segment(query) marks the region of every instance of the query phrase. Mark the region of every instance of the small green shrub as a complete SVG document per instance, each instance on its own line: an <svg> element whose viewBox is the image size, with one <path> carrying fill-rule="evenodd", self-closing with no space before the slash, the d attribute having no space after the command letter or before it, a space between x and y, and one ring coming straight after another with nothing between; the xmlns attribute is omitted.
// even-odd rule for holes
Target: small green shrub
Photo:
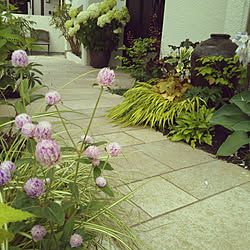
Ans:
<svg viewBox="0 0 250 250"><path fill-rule="evenodd" d="M219 86L224 87L224 91L226 95L226 97L230 99L234 94L240 91L244 88L244 86L246 75L246 68L239 64L239 60L237 56L230 58L225 58L221 56L212 56L210 57L203 57L199 59L203 66L194 68L197 70L197 75L201 75L207 80L209 85L215 85Z"/></svg>
<svg viewBox="0 0 250 250"><path fill-rule="evenodd" d="M176 125L171 126L171 130L168 135L171 135L171 141L177 141L184 140L188 143L194 148L195 148L197 142L200 144L205 143L212 146L212 136L210 133L214 128L209 122L214 113L214 109L207 109L205 105L201 105L200 109L196 110L195 109L181 112L176 119Z"/></svg>
<svg viewBox="0 0 250 250"><path fill-rule="evenodd" d="M120 69L126 73L129 73L135 80L140 81L147 81L155 77L161 77L162 73L159 67L155 65L154 60L157 54L155 45L154 47L155 40L150 38L140 38L134 40L134 44L131 48L124 45L119 49L125 50L126 56L117 56L116 59L118 59L122 62L122 66L118 66L117 68Z"/></svg>
<svg viewBox="0 0 250 250"><path fill-rule="evenodd" d="M162 95L156 92L153 88L156 87L146 83L139 83L129 90L124 94L125 100L120 104L119 104L110 110L106 116L114 120L114 122L120 123L124 126L134 126L144 124L144 126L148 125L152 127L158 126L161 129L165 129L169 125L173 124L176 118L184 110L199 109L200 103L205 102L198 97L191 99L183 100L179 102L174 103L168 99L164 99Z"/></svg>
<svg viewBox="0 0 250 250"><path fill-rule="evenodd" d="M223 126L233 132L225 141L221 146L217 152L217 155L224 156L232 155L234 153L241 147L246 144L250 143L249 133L250 131L250 91L245 91L235 96L230 100L230 104L226 104L216 111L214 115L210 121L210 123Z"/></svg>
<svg viewBox="0 0 250 250"><path fill-rule="evenodd" d="M219 87L206 87L196 86L198 87L189 88L185 94L182 96L185 98L193 98L197 96L201 98L207 103L210 108L219 106L222 103L224 103L224 100L222 96L222 89Z"/></svg>

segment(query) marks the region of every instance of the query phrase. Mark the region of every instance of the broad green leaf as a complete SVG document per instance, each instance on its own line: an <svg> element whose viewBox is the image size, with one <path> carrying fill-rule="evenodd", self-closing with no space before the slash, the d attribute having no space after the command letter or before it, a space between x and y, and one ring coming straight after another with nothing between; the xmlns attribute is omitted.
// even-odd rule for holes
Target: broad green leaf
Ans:
<svg viewBox="0 0 250 250"><path fill-rule="evenodd" d="M25 113L25 111L24 106L22 101L18 101L15 103L15 107L16 111L18 114Z"/></svg>
<svg viewBox="0 0 250 250"><path fill-rule="evenodd" d="M4 124L9 122L13 120L15 118L13 117L0 117L0 132L3 130L6 125L4 125Z"/></svg>
<svg viewBox="0 0 250 250"><path fill-rule="evenodd" d="M239 130L243 131L248 132L250 131L250 116L248 121L243 121L239 122L232 126L232 129L235 131L241 131Z"/></svg>
<svg viewBox="0 0 250 250"><path fill-rule="evenodd" d="M23 79L20 84L19 88L20 94L20 96L26 100L27 100L28 103L30 103L30 99L28 91L29 87L29 81L26 77L26 79Z"/></svg>
<svg viewBox="0 0 250 250"><path fill-rule="evenodd" d="M64 226L63 229L63 233L60 240L63 242L64 242L64 246L60 246L64 248L69 241L72 234L73 234L74 222L74 216L71 216L67 221Z"/></svg>
<svg viewBox="0 0 250 250"><path fill-rule="evenodd" d="M0 39L0 48L4 46L7 42L7 40L5 39Z"/></svg>
<svg viewBox="0 0 250 250"><path fill-rule="evenodd" d="M249 116L250 116L250 102L249 104L250 98L250 90L242 92L241 93L236 95L231 98L230 102L233 104L237 105L241 110L243 112Z"/></svg>
<svg viewBox="0 0 250 250"><path fill-rule="evenodd" d="M2 244L4 240L8 240L11 241L14 237L14 235L13 234L9 232L4 229L0 228L0 244Z"/></svg>
<svg viewBox="0 0 250 250"><path fill-rule="evenodd" d="M73 147L61 147L61 152L65 152L70 151L70 152L74 152L77 150Z"/></svg>
<svg viewBox="0 0 250 250"><path fill-rule="evenodd" d="M99 146L103 145L107 143L107 141L101 141L99 142L90 144L92 145Z"/></svg>
<svg viewBox="0 0 250 250"><path fill-rule="evenodd" d="M96 178L100 176L101 175L101 171L99 167L97 166L96 166L93 171L93 177L95 182Z"/></svg>
<svg viewBox="0 0 250 250"><path fill-rule="evenodd" d="M6 223L20 221L25 220L29 218L36 216L32 214L25 211L19 210L2 203L0 203L0 226L1 226Z"/></svg>
<svg viewBox="0 0 250 250"><path fill-rule="evenodd" d="M107 184L105 187L100 187L98 186L99 189L108 195L112 197L114 197L114 193L113 192L108 186Z"/></svg>
<svg viewBox="0 0 250 250"><path fill-rule="evenodd" d="M96 211L102 209L106 204L107 206L107 202L101 202L95 201L91 201L88 205L86 209L89 210Z"/></svg>
<svg viewBox="0 0 250 250"><path fill-rule="evenodd" d="M59 225L63 225L65 220L64 212L63 209L58 203L54 202L50 202L47 207L44 208L43 215L49 220L58 223Z"/></svg>
<svg viewBox="0 0 250 250"><path fill-rule="evenodd" d="M222 144L217 152L217 155L222 156L227 156L231 155L236 152L239 148L246 144L250 143L250 138L249 138L247 133L243 131L235 131L234 133L227 137L227 138L223 144Z"/></svg>
<svg viewBox="0 0 250 250"><path fill-rule="evenodd" d="M84 159L77 159L74 161L79 162L85 164L91 164L92 163L92 159L86 158L82 158Z"/></svg>
<svg viewBox="0 0 250 250"><path fill-rule="evenodd" d="M104 169L107 170L111 170L109 171L114 170L111 166L110 163L107 162ZM100 161L100 165L99 163L98 168L103 169L105 162L106 161Z"/></svg>

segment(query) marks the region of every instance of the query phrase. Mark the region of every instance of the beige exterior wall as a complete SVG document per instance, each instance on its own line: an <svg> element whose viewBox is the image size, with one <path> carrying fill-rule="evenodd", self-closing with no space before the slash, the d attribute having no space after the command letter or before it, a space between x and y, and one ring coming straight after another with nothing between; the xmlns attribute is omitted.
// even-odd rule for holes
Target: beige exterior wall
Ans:
<svg viewBox="0 0 250 250"><path fill-rule="evenodd" d="M65 41L64 37L60 37L61 33L60 30L53 28L55 27L49 26L50 17L49 16L31 15L26 15L14 14L17 16L21 16L29 20L35 21L36 23L33 27L33 28L38 29L43 29L49 31L50 39L50 52L64 52L65 44L66 41ZM47 51L47 46L44 46L45 51Z"/></svg>
<svg viewBox="0 0 250 250"><path fill-rule="evenodd" d="M234 37L237 32L244 31L246 30L248 10L250 0L178 0L165 0L165 9L162 36L162 56L165 56L169 52L168 46L169 44L178 45L187 38L194 42L208 39L211 33L226 33Z"/></svg>

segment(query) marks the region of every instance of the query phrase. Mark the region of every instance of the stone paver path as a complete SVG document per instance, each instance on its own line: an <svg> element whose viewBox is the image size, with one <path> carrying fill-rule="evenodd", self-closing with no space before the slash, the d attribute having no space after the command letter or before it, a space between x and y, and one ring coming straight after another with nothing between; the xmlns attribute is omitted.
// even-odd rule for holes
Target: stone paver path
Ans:
<svg viewBox="0 0 250 250"><path fill-rule="evenodd" d="M108 119L104 117L108 109L122 102L123 97L104 92L99 105L90 134L98 141L104 139L110 142L116 141L121 144L125 158L112 160L117 164L116 168L124 182L116 180L118 189L123 193L144 184L131 198L132 206L127 204L127 209L131 208L132 214L130 224L137 233L138 237L152 248L160 250L169 249L237 249L241 250L249 249L249 192L250 188L249 179L249 172L238 166L219 160L214 156L202 151L192 149L189 145L182 143L173 143L160 133L149 128L137 127L130 127L122 128L109 123ZM76 136L82 135L80 131L86 128L99 93L99 87L93 87L98 71L96 71L76 80L60 90L63 102L60 108L82 112L84 115L65 113L64 117L68 118L72 124L69 125L71 131ZM74 78L94 68L84 66L68 61L63 56L31 56L30 60L44 65L40 68L44 74L43 83L56 90ZM117 71L116 78L116 87L132 86L132 82L127 75ZM40 103L36 103L29 111L40 110ZM0 108L0 115L6 113ZM144 249L149 249L146 245Z"/></svg>

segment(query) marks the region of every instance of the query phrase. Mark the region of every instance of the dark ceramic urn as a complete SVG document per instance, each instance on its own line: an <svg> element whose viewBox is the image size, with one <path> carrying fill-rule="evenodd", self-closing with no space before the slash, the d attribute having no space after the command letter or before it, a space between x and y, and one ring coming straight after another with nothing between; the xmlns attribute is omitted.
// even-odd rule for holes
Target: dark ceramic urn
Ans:
<svg viewBox="0 0 250 250"><path fill-rule="evenodd" d="M197 63L197 59L198 59L205 56L222 56L226 58L234 57L235 53L236 48L237 50L237 45L233 43L230 39L230 35L224 34L211 34L209 39L206 40L197 45L194 50L191 57L191 81L193 85L198 86L204 85L208 85L208 82L201 76L196 76L197 72L194 68L199 67L203 65L198 61Z"/></svg>

